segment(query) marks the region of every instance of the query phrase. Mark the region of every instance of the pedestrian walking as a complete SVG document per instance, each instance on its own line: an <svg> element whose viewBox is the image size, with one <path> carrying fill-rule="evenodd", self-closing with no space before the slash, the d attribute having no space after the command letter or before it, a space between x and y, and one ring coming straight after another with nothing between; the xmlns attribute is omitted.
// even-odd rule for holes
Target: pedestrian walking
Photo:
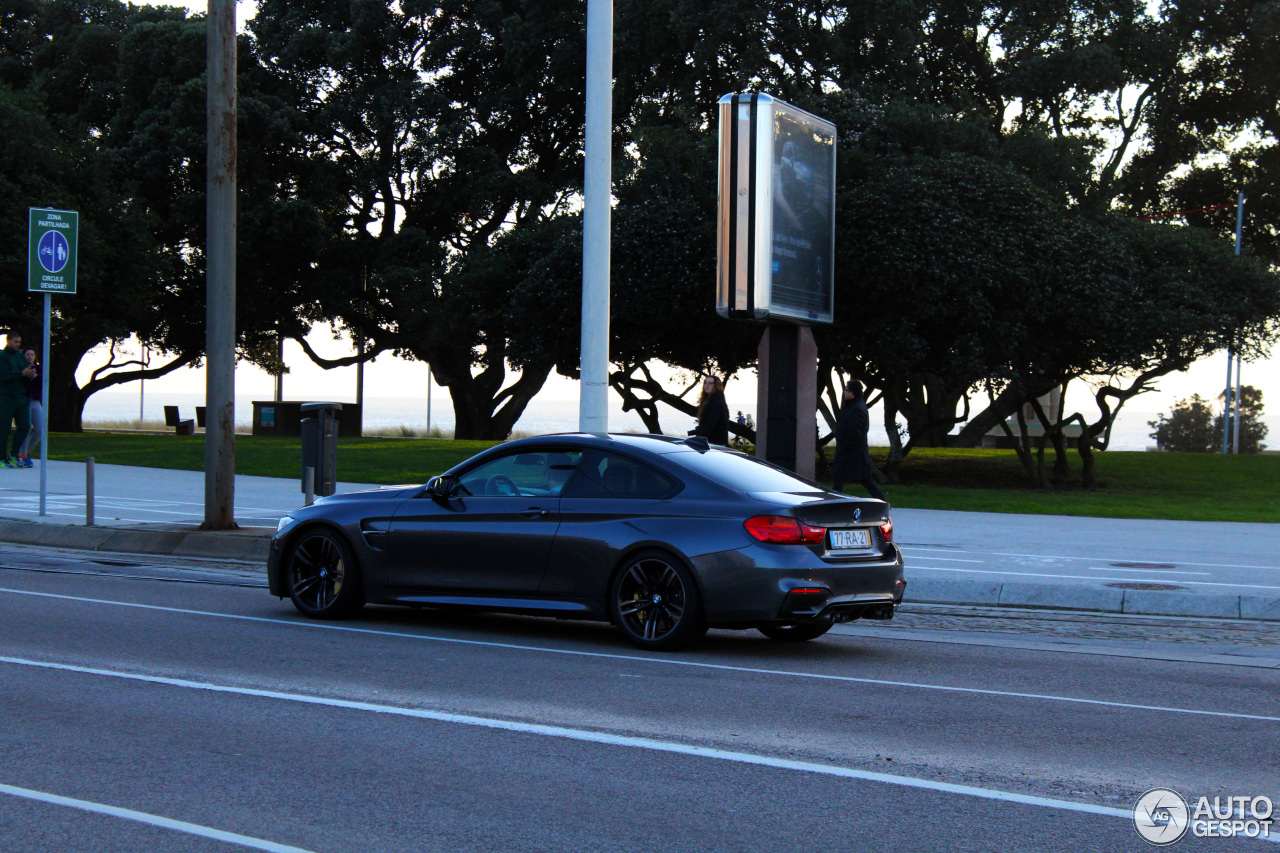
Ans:
<svg viewBox="0 0 1280 853"><path fill-rule="evenodd" d="M42 436L44 421L42 394L42 366L38 364L35 349L26 349L25 356L28 367L35 369L37 373L26 379L26 390L29 403L30 429L18 452L18 467L32 468L33 464L30 457L33 448L39 444Z"/></svg>
<svg viewBox="0 0 1280 853"><path fill-rule="evenodd" d="M2 464L7 468L17 468L18 464L15 458L30 430L30 408L25 381L36 374L36 369L28 365L22 350L22 335L15 331L8 331L6 347L0 353L0 420L3 424L3 431L0 435L0 450L5 453ZM11 445L9 441L10 426L16 426Z"/></svg>
<svg viewBox="0 0 1280 853"><path fill-rule="evenodd" d="M724 446L728 446L728 434L729 412L723 391L723 383L718 377L708 376L703 381L698 410L698 426L688 434L705 437L710 443Z"/></svg>
<svg viewBox="0 0 1280 853"><path fill-rule="evenodd" d="M860 484L876 499L887 500L873 479L873 469L868 446L869 414L863 395L862 384L856 380L851 380L845 387L840 414L834 430L834 434L837 445L832 467L833 486L836 491L843 492L845 482L855 482Z"/></svg>

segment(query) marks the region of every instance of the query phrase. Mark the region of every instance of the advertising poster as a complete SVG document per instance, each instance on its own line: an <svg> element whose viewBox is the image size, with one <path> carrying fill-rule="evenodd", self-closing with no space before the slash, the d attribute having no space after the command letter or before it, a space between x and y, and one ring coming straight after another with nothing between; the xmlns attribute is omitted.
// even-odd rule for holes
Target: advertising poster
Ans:
<svg viewBox="0 0 1280 853"><path fill-rule="evenodd" d="M775 312L797 317L818 319L827 315L831 307L834 161L835 134L807 114L775 101L773 116L773 155L772 184L771 307Z"/></svg>

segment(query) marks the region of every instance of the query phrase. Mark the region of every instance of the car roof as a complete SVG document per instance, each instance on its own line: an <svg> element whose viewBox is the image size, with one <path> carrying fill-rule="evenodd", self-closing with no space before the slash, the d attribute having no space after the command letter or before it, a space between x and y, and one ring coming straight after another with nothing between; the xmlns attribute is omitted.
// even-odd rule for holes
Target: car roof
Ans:
<svg viewBox="0 0 1280 853"><path fill-rule="evenodd" d="M518 447L526 445L554 444L558 442L570 443L574 445L604 448L621 445L660 454L683 452L696 452L698 448L688 445L685 438L656 434L634 433L561 433L528 437L506 442L503 447Z"/></svg>

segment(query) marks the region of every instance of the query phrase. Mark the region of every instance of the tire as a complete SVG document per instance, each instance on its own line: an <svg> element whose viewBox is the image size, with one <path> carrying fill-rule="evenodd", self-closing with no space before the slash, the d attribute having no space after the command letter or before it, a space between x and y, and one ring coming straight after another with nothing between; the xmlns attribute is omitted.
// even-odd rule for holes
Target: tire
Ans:
<svg viewBox="0 0 1280 853"><path fill-rule="evenodd" d="M609 611L613 622L630 642L645 650L673 650L687 646L703 636L707 629L700 593L689 571L679 559L663 551L651 550L631 555L620 567L611 584L609 596Z"/></svg>
<svg viewBox="0 0 1280 853"><path fill-rule="evenodd" d="M302 614L314 619L339 619L349 617L358 611L365 603L362 577L357 563L347 542L337 532L321 527L301 531L289 547L284 564L284 579L292 602Z"/></svg>
<svg viewBox="0 0 1280 853"><path fill-rule="evenodd" d="M814 624L792 625L762 625L757 628L763 635L773 640L788 642L802 642L815 639L825 634L831 629L833 623L818 623Z"/></svg>

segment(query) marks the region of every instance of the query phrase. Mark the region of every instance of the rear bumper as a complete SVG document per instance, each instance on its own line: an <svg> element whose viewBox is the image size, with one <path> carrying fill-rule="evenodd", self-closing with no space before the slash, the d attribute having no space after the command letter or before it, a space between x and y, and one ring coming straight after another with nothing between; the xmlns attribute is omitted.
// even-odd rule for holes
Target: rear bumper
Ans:
<svg viewBox="0 0 1280 853"><path fill-rule="evenodd" d="M709 625L724 627L776 622L847 621L852 618L891 618L894 608L901 602L905 586L902 552L893 544L887 546L885 552L867 561L828 561L815 556L808 548L765 544L706 555L693 559ZM816 590L803 596L791 595L797 589Z"/></svg>

